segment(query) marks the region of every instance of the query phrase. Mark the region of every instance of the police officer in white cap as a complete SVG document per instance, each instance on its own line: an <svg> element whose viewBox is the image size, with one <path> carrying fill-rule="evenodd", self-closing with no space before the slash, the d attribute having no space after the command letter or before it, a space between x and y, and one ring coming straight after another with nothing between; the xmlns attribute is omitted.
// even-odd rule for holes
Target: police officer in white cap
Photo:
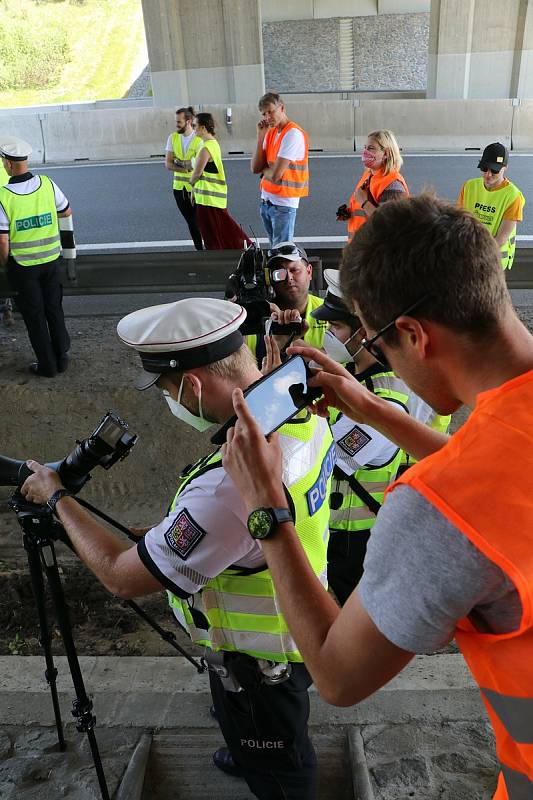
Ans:
<svg viewBox="0 0 533 800"><path fill-rule="evenodd" d="M31 146L21 138L0 136L0 155L10 181L0 189L0 267L6 267L8 283L17 294L17 303L24 320L37 361L30 364L30 370L34 375L52 377L67 368L70 339L66 328L62 306L62 288L58 275L57 261L63 244L63 256L70 258L75 257L71 210L67 198L50 178L44 175L34 176L28 169L28 158L32 151Z"/></svg>
<svg viewBox="0 0 533 800"><path fill-rule="evenodd" d="M314 571L325 584L329 481L333 445L327 422L305 411L280 429L287 501L285 508L255 510L249 516L244 502L222 466L220 452L213 453L185 471L166 518L148 532L136 547L127 549L78 505L73 498L55 494L63 487L56 473L29 461L34 473L24 484L21 492L33 502L56 502L55 509L78 554L110 591L123 596L140 596L165 588L169 590L173 612L195 642L205 647L210 670L210 682L217 718L228 746L214 754L215 765L230 773L242 775L257 798L314 798L316 790L316 757L307 730L310 678L282 616L259 540L269 536L279 523L295 519L296 528ZM156 384L174 415L199 430L225 422L233 413L232 394L235 388L245 389L262 377L239 330L247 314L241 306L224 300L191 298L134 312L121 320L117 330L122 341L138 351L144 368L136 385L140 390Z"/></svg>

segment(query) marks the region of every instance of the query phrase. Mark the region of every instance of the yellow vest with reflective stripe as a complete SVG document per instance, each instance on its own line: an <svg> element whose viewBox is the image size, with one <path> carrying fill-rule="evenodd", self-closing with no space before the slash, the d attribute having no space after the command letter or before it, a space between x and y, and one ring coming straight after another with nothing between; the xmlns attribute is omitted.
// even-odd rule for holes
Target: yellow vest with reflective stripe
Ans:
<svg viewBox="0 0 533 800"><path fill-rule="evenodd" d="M330 520L330 530L349 531L367 531L375 524L376 516L351 488L347 480L342 478L342 470L336 468L332 484L332 491L342 494L342 503L339 509L331 509ZM402 457L403 451L398 449L391 460L385 465L377 467L362 467L354 473L355 478L372 497L381 505L383 501L384 492L395 479ZM373 373L369 378L367 387L378 396L395 401L407 408L408 395L406 385L390 371ZM339 440L335 433L335 424L343 416L338 409L331 408L329 419L334 439Z"/></svg>
<svg viewBox="0 0 533 800"><path fill-rule="evenodd" d="M227 185L225 177L225 173L222 161L220 145L215 139L203 141L202 147L197 150L196 158L204 147L208 150L213 160L206 165L207 166L214 164L216 168L217 172L203 172L201 177L195 184L193 188L195 204L220 208L227 208Z"/></svg>
<svg viewBox="0 0 533 800"><path fill-rule="evenodd" d="M493 236L497 234L505 212L521 194L520 190L511 182L500 189L489 191L484 186L483 178L479 177L465 182L463 189L463 198L464 208L470 212L485 225ZM501 248L501 263L503 269L510 269L513 262L516 244L515 239L517 232L513 232Z"/></svg>
<svg viewBox="0 0 533 800"><path fill-rule="evenodd" d="M318 320L311 316L311 312L323 304L324 300L316 295L309 294L305 315L305 319L309 326L307 331L303 338L305 342L311 346L321 349L322 348L324 336L327 329L327 322L322 320ZM245 340L247 345L257 360L257 352L258 338L256 334L246 335Z"/></svg>
<svg viewBox="0 0 533 800"><path fill-rule="evenodd" d="M203 145L203 141L200 136L195 135L191 140L186 150L183 152L183 139L181 134L174 132L171 137L173 152L176 159L191 161L197 154ZM192 174L192 167L190 171L174 172L173 185L173 189L178 190L185 188L188 192L193 191L189 181Z"/></svg>
<svg viewBox="0 0 533 800"><path fill-rule="evenodd" d="M439 415L433 412L426 424L434 430L442 433L447 434L451 421L451 415ZM402 450L402 456L401 463L402 467L411 466L417 462L418 459Z"/></svg>
<svg viewBox="0 0 533 800"><path fill-rule="evenodd" d="M242 652L255 657L281 662L301 662L302 658L283 617L270 572L266 567L259 572L233 567L225 570L218 576L210 580L201 591L186 600L169 593L170 603L177 618L186 629L194 642L218 650ZM279 429L284 453L283 481L292 502L296 531L314 572L323 584L327 585L327 552L330 484L334 460L334 447L327 423L318 417L302 415L297 423L287 423ZM180 486L171 506L173 510L181 493L189 483L222 459L218 451L190 472ZM198 627L198 611L207 621L206 629Z"/></svg>
<svg viewBox="0 0 533 800"><path fill-rule="evenodd" d="M30 194L20 195L12 191L6 186L0 189L0 200L9 220L9 234L10 254L20 266L32 266L56 260L60 254L60 237L53 185L47 176L41 175L39 188Z"/></svg>

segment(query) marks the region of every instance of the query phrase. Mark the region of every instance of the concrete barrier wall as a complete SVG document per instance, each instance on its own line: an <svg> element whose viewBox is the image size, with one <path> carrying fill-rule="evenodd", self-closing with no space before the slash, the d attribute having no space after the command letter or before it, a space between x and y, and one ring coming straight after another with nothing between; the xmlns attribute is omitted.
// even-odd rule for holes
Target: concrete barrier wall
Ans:
<svg viewBox="0 0 533 800"><path fill-rule="evenodd" d="M510 147L514 109L510 100L382 100L363 101L354 109L356 149L361 150L369 131L381 129L391 129L397 137L401 148L406 151L456 150L462 151L468 148L482 148L486 142L499 141Z"/></svg>
<svg viewBox="0 0 533 800"><path fill-rule="evenodd" d="M533 100L527 101L522 100L520 104L514 108L514 116L512 136L513 150L533 150Z"/></svg>
<svg viewBox="0 0 533 800"><path fill-rule="evenodd" d="M169 132L174 129L174 112L162 109L96 110L46 114L43 124L47 161L71 161L77 159L88 159L92 160L111 159L145 158L164 153L166 140Z"/></svg>
<svg viewBox="0 0 533 800"><path fill-rule="evenodd" d="M326 100L322 98L305 101L290 100L287 104L288 115L309 132L311 150L327 152L351 152L355 145L360 150L369 131L388 127L396 133L403 151L463 151L467 148L480 148L484 142L498 140L517 149L533 148L533 101L524 101L514 108L511 100L438 100L416 99ZM73 161L77 159L102 160L143 159L163 155L167 138L174 129L174 108L136 108L128 107L42 111L0 111L0 133L22 136L34 145L33 163ZM217 135L224 154L253 152L256 141L256 124L260 116L254 104L232 106L232 125L226 124L227 105L207 106L199 110L212 112L217 126Z"/></svg>
<svg viewBox="0 0 533 800"><path fill-rule="evenodd" d="M42 130L38 113L23 115L16 113L6 112L8 113L0 113L0 137L5 136L16 136L21 138L30 143L34 149L31 158L32 163L43 163L45 158L45 150Z"/></svg>

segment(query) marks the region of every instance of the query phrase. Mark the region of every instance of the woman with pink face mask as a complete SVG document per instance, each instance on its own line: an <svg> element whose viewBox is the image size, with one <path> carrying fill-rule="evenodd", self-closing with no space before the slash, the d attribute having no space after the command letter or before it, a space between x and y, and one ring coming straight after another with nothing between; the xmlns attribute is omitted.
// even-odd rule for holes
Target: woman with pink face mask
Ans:
<svg viewBox="0 0 533 800"><path fill-rule="evenodd" d="M365 170L354 190L347 206L341 206L337 213L337 219L347 221L348 239L351 240L354 234L374 212L379 205L390 200L409 195L409 189L400 172L403 162L395 136L390 130L380 130L369 133L362 156L362 160Z"/></svg>

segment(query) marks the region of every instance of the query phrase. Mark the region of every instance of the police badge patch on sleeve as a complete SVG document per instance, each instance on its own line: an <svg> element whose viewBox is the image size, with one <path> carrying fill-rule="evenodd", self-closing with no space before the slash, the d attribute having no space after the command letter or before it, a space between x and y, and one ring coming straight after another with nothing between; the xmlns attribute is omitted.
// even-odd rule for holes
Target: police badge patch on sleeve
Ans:
<svg viewBox="0 0 533 800"><path fill-rule="evenodd" d="M357 426L355 426L344 436L338 440L338 444L349 456L353 457L367 444L371 441L371 437L367 433Z"/></svg>
<svg viewBox="0 0 533 800"><path fill-rule="evenodd" d="M164 537L167 544L179 557L185 560L200 542L206 534L206 531L199 526L193 519L187 510L183 509L178 515L168 530L165 532Z"/></svg>

